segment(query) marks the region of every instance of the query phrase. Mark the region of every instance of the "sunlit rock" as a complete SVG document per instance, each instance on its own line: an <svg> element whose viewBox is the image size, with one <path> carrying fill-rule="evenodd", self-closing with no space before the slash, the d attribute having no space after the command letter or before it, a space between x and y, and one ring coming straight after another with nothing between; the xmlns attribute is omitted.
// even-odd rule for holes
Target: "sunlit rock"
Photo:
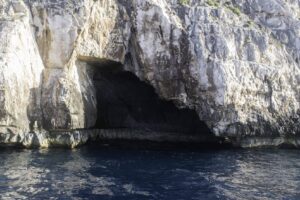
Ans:
<svg viewBox="0 0 300 200"><path fill-rule="evenodd" d="M28 146L34 145L47 147L51 142L44 142L44 137L52 137L52 132L82 130L95 128L101 114L99 98L106 96L110 89L100 89L94 79L104 68L115 74L114 62L119 64L118 71L128 71L153 89L160 100L172 103L179 109L188 109L196 113L199 124L205 124L207 131L193 131L197 135L217 136L243 144L250 140L241 141L248 137L259 138L280 138L273 144L284 143L288 139L298 137L300 132L300 11L299 1L271 0L202 1L194 0L185 1L143 0L128 1L122 0L48 0L42 1L0 0L0 131L1 141L10 141ZM133 111L125 111L127 121L118 124L125 124L125 128L133 128L137 124L150 123L145 121L146 117L141 117L141 122L132 116ZM56 139L60 145L76 146L87 141L89 136L82 136L83 139L62 139ZM142 110L145 116L150 114ZM104 112L114 112L109 109ZM160 117L162 112L156 112Z"/></svg>

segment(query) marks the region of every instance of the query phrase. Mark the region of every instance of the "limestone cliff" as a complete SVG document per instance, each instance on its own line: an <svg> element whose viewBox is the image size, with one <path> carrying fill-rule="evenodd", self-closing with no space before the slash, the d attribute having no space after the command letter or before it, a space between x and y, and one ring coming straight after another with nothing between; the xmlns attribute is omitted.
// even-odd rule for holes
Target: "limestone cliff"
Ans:
<svg viewBox="0 0 300 200"><path fill-rule="evenodd" d="M5 143L22 143L30 146L33 142L46 147L52 142L60 139L55 139L52 132L82 130L93 128L99 119L99 94L106 96L111 90L119 94L119 90L107 89L105 84L114 85L108 76L101 76L102 72L109 70L129 71L141 81L151 86L162 101L173 102L179 110L188 109L196 113L200 123L204 123L215 136L228 139L244 146L260 145L259 139L269 144L278 144L293 140L292 144L298 146L297 139L300 135L300 0L115 0L0 0L0 140ZM116 124L133 127L154 121L154 117L146 118L141 122L136 118L138 110L126 109L135 114ZM90 137L81 133L79 139L69 138L69 143L76 140L72 147L85 141ZM180 122L181 111L176 111L178 118L170 120L171 115L166 115L171 126ZM133 107L131 102L126 103L111 99L112 102ZM163 104L155 104L155 110L160 110ZM246 138L255 138L254 144L248 142ZM100 76L101 82L95 83L95 76ZM187 126L195 126L190 124L183 122ZM125 79L113 78L117 81Z"/></svg>

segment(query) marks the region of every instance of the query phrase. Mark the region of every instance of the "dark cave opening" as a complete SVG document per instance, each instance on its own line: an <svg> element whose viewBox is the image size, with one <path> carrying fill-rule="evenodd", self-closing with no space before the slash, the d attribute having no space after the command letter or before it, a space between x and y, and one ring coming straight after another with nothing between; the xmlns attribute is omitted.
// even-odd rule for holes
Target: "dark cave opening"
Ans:
<svg viewBox="0 0 300 200"><path fill-rule="evenodd" d="M166 101L159 98L152 86L142 81L132 73L127 71L122 70L123 66L119 63L110 61L103 63L91 64L94 68L94 75L93 80L97 95L97 120L94 129L131 129L149 131L193 134L212 135L206 124L200 120L196 112L189 109L179 109L170 101Z"/></svg>

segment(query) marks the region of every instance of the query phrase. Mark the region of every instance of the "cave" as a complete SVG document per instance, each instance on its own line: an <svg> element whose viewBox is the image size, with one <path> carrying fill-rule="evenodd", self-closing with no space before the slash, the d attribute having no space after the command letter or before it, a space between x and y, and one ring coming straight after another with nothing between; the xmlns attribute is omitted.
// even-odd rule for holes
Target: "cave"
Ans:
<svg viewBox="0 0 300 200"><path fill-rule="evenodd" d="M93 80L96 91L97 99L97 120L94 129L130 129L148 131L163 132L185 134L191 134L212 135L212 134L206 124L200 120L196 112L189 109L180 109L175 106L173 102L164 100L159 97L152 86L140 80L137 76L130 72L123 70L123 66L119 63L110 61L109 62L99 63L91 63L94 69Z"/></svg>

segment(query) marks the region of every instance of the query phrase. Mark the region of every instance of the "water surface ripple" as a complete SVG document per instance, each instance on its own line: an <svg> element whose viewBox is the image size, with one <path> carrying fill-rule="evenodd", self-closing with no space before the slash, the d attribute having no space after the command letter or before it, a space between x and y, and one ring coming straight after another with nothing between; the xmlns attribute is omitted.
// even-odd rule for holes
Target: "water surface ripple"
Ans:
<svg viewBox="0 0 300 200"><path fill-rule="evenodd" d="M135 199L139 200L146 199L168 199L172 200L187 199L204 200L215 199L300 199L300 155L298 150L268 150L264 149L258 150L175 150L132 150L84 147L79 149L71 150L61 149L39 150L9 149L0 149L0 199Z"/></svg>

